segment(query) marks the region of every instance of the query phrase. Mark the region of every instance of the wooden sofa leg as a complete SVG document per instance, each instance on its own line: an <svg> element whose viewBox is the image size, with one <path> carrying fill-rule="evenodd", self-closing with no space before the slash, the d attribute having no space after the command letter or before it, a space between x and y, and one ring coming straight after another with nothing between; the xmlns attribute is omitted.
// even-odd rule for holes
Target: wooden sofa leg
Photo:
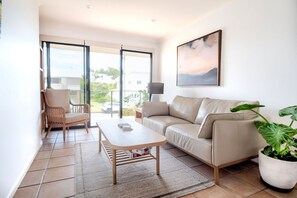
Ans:
<svg viewBox="0 0 297 198"><path fill-rule="evenodd" d="M219 167L215 166L214 169L214 180L216 185L219 185L219 177L220 179L219 172Z"/></svg>

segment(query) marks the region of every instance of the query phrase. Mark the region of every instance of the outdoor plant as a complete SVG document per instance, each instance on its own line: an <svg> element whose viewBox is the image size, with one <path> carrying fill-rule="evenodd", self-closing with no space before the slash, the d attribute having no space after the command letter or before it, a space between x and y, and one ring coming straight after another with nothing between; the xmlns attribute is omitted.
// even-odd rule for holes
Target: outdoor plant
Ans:
<svg viewBox="0 0 297 198"><path fill-rule="evenodd" d="M268 144L269 145L265 147L262 152L263 154L273 158L282 160L291 161L297 161L297 129L292 128L292 124L297 120L297 106L292 106L279 110L279 116L282 117L286 116L290 116L291 120L290 124L288 125L270 122L264 116L258 112L254 110L256 108L265 107L264 105L250 104L244 104L231 108L231 112L236 112L245 110L249 110L255 113L261 117L264 121L254 121L255 125L259 132Z"/></svg>

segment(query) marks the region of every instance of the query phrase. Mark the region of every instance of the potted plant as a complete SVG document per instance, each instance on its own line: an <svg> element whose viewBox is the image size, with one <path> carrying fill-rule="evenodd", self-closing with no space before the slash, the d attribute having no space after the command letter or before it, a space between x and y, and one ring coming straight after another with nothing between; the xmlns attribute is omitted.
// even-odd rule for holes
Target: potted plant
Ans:
<svg viewBox="0 0 297 198"><path fill-rule="evenodd" d="M254 121L255 125L259 132L265 140L268 146L259 150L259 168L262 181L268 185L276 190L285 191L291 191L296 184L297 180L297 129L292 128L292 124L297 120L297 106L292 106L279 110L279 117L290 116L291 120L290 124L288 125L281 124L268 121L265 117L254 109L257 108L264 107L264 105L250 104L244 104L231 108L231 112L236 112L245 110L249 110L260 116L264 121Z"/></svg>

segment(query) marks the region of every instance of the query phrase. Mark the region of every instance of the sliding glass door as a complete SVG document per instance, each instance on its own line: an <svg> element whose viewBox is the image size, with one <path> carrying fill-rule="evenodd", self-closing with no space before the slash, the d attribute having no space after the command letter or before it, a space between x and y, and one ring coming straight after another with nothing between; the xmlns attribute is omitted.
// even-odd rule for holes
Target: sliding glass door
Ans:
<svg viewBox="0 0 297 198"><path fill-rule="evenodd" d="M121 50L121 108L121 112L120 116L123 117L135 119L135 110L142 107L142 103L149 100L149 95L147 91L147 86L150 81L151 83L152 59L152 53L138 51L126 50Z"/></svg>
<svg viewBox="0 0 297 198"><path fill-rule="evenodd" d="M143 102L149 100L149 95L147 92L147 84L151 81L152 59L152 53L146 52L127 50L115 48L87 46L81 45L56 43L50 42L43 42L46 59L45 72L45 87L57 89L70 89L71 100L75 103L85 103L90 105L91 114L90 121L90 126L96 126L96 121L100 119L111 118L128 118L135 119L135 110L142 107Z"/></svg>

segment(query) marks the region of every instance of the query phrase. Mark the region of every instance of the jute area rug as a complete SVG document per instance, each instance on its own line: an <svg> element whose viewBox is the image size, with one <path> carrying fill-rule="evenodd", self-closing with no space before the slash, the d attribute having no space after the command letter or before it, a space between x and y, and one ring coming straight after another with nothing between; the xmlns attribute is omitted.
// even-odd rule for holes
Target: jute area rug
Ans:
<svg viewBox="0 0 297 198"><path fill-rule="evenodd" d="M76 144L76 163L75 167L76 175L76 197L89 197L118 198L133 198L172 197L177 197L189 194L213 186L214 183L190 168L186 165L174 157L161 147L160 151L161 160L160 163L160 176L156 176L156 164L155 160L151 160L117 167L117 185L112 185L112 174L111 165L103 150L100 154L98 151L98 142L92 142L90 143L84 143Z"/></svg>

